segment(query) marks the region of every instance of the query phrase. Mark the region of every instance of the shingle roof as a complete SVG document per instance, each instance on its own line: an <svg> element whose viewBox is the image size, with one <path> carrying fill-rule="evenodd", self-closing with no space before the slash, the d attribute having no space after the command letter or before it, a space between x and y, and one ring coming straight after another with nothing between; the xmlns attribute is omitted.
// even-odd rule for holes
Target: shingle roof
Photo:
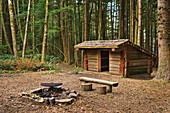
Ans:
<svg viewBox="0 0 170 113"><path fill-rule="evenodd" d="M115 48L120 45L125 43L126 42L130 41L127 39L119 39L117 40L101 40L87 41L81 43L74 46L76 48Z"/></svg>
<svg viewBox="0 0 170 113"><path fill-rule="evenodd" d="M101 40L85 41L83 42L74 46L74 48L81 49L90 49L105 48L118 48L122 46L123 45L129 45L137 49L142 52L152 56L154 57L158 57L157 56L150 52L135 44L129 41L129 39L119 39L117 40Z"/></svg>

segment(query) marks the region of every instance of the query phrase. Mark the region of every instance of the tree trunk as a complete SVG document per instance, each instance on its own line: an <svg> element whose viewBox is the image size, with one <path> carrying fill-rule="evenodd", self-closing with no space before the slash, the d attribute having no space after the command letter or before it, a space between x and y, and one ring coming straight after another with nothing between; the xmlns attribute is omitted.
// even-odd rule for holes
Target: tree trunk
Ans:
<svg viewBox="0 0 170 113"><path fill-rule="evenodd" d="M113 10L113 6L112 5L113 5L111 0L111 6L110 12L111 18L111 38L113 41L113 13L112 15Z"/></svg>
<svg viewBox="0 0 170 113"><path fill-rule="evenodd" d="M2 22L1 18L2 12L2 1L0 0L0 46L2 46ZM2 51L0 51L0 54L2 54Z"/></svg>
<svg viewBox="0 0 170 113"><path fill-rule="evenodd" d="M138 11L138 40L137 45L140 46L141 46L142 32L142 0L139 0L138 3L139 8Z"/></svg>
<svg viewBox="0 0 170 113"><path fill-rule="evenodd" d="M34 4L34 0L32 0L32 6L33 10L32 23L32 33L33 35L32 42L33 54L35 54L35 16L34 12L35 14L34 10L35 8Z"/></svg>
<svg viewBox="0 0 170 113"><path fill-rule="evenodd" d="M18 18L18 25L20 33L20 36L23 43L23 35L21 25L20 18ZM19 16L19 0L17 0L17 13Z"/></svg>
<svg viewBox="0 0 170 113"><path fill-rule="evenodd" d="M87 9L88 0L85 0L85 41L89 40L88 39L88 27L87 29L88 25L88 7Z"/></svg>
<svg viewBox="0 0 170 113"><path fill-rule="evenodd" d="M73 7L74 5L74 36L75 46L77 43L77 38L76 34L77 36L76 31L76 0L74 0ZM74 51L75 57L75 62L77 68L78 64L77 51L75 47Z"/></svg>
<svg viewBox="0 0 170 113"><path fill-rule="evenodd" d="M170 30L169 25L170 27L170 15L169 17L170 1L168 0L158 0L158 46L159 44L158 51L159 52L158 57L159 58L158 67L157 78L159 79L170 80L170 50L169 43L170 45L170 40L169 36Z"/></svg>
<svg viewBox="0 0 170 113"><path fill-rule="evenodd" d="M119 39L124 39L124 0L120 0L120 6L119 10L120 14L119 17Z"/></svg>
<svg viewBox="0 0 170 113"><path fill-rule="evenodd" d="M41 62L44 62L45 58L45 48L46 44L47 32L48 18L48 8L49 2L50 1L46 0L46 10L44 24L44 33L43 40L42 51L42 55Z"/></svg>
<svg viewBox="0 0 170 113"><path fill-rule="evenodd" d="M101 40L101 31L102 27L101 29L102 25L102 0L99 0L99 29L98 40Z"/></svg>
<svg viewBox="0 0 170 113"><path fill-rule="evenodd" d="M68 50L68 54L67 52L68 56L68 63L70 64L71 63L70 54L70 31L69 18L69 11L68 9L66 14L67 20L67 36ZM69 7L68 4L68 0L66 0L66 6Z"/></svg>
<svg viewBox="0 0 170 113"><path fill-rule="evenodd" d="M18 53L16 40L15 27L14 21L14 17L12 5L12 0L8 0L8 4L10 19L11 30L12 36L13 48L15 59L16 61L18 58Z"/></svg>
<svg viewBox="0 0 170 113"><path fill-rule="evenodd" d="M135 23L135 36L134 43L137 44L138 31L138 4L139 0L137 0L136 5L136 10L135 14L136 12Z"/></svg>
<svg viewBox="0 0 170 113"><path fill-rule="evenodd" d="M27 39L27 33L28 29L29 17L30 12L31 0L29 0L28 7L27 16L26 21L25 32L23 45L22 58L23 60L25 57L25 52Z"/></svg>
<svg viewBox="0 0 170 113"><path fill-rule="evenodd" d="M64 22L64 14L63 9L60 14L61 18L61 26L62 38L63 42L64 56L64 60L67 64L68 61L67 52L67 46L66 41L65 32L64 25L65 27ZM65 7L64 6L64 2L61 0L61 8Z"/></svg>
<svg viewBox="0 0 170 113"><path fill-rule="evenodd" d="M134 40L134 0L130 0L130 41L133 42Z"/></svg>
<svg viewBox="0 0 170 113"><path fill-rule="evenodd" d="M147 0L147 16L146 20L147 18L146 23L146 34L145 47L146 50L149 50L149 0Z"/></svg>
<svg viewBox="0 0 170 113"><path fill-rule="evenodd" d="M96 36L95 34L95 40L97 40L98 36L98 24L99 26L98 21L99 23L98 18L98 14L97 5L97 1L95 1L95 32Z"/></svg>

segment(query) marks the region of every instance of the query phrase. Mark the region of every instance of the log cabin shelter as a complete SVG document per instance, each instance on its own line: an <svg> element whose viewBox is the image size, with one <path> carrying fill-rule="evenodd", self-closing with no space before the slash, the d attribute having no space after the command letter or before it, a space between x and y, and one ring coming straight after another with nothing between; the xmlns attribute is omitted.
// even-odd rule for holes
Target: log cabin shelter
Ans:
<svg viewBox="0 0 170 113"><path fill-rule="evenodd" d="M74 46L75 49L76 47L76 50L83 50L84 64L84 70L91 71L100 72L107 71L112 75L116 75L129 77L127 76L132 75L143 73L147 73L151 74L152 72L152 66L153 58L157 57L156 56L150 52L135 44L134 44L127 39L120 39L116 40L103 40L85 41L83 42Z"/></svg>

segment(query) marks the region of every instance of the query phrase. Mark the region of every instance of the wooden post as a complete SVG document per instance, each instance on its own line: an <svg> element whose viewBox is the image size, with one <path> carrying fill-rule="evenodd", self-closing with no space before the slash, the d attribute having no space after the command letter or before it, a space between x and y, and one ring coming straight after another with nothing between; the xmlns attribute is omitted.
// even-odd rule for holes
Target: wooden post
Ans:
<svg viewBox="0 0 170 113"><path fill-rule="evenodd" d="M123 72L124 62L123 51L121 52L120 63L120 75L123 76Z"/></svg>
<svg viewBox="0 0 170 113"><path fill-rule="evenodd" d="M110 85L109 84L107 92L112 92L112 86Z"/></svg>
<svg viewBox="0 0 170 113"><path fill-rule="evenodd" d="M129 47L128 44L124 51L125 61L124 60L125 64L124 62L125 65L124 76L127 77L129 76L129 70L130 72L129 67Z"/></svg>
<svg viewBox="0 0 170 113"><path fill-rule="evenodd" d="M101 50L98 50L98 72L101 72Z"/></svg>
<svg viewBox="0 0 170 113"><path fill-rule="evenodd" d="M87 51L85 49L84 54L84 70L87 70Z"/></svg>
<svg viewBox="0 0 170 113"><path fill-rule="evenodd" d="M97 93L102 94L106 94L106 86L98 86L100 87L96 87L96 89Z"/></svg>
<svg viewBox="0 0 170 113"><path fill-rule="evenodd" d="M148 74L151 74L152 72L152 58L151 56L148 60Z"/></svg>

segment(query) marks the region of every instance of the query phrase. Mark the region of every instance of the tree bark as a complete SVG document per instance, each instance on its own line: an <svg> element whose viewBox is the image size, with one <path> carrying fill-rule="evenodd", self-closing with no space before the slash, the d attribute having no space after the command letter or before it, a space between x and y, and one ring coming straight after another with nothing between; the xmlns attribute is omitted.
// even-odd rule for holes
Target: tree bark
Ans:
<svg viewBox="0 0 170 113"><path fill-rule="evenodd" d="M113 10L113 6L112 5L113 5L111 0L111 6L110 12L111 18L111 38L113 41L113 13L112 15Z"/></svg>
<svg viewBox="0 0 170 113"><path fill-rule="evenodd" d="M10 19L11 30L12 36L13 48L15 59L16 61L18 58L18 53L16 39L15 29L14 18L13 10L12 6L13 8L12 4L12 0L8 0L8 4Z"/></svg>
<svg viewBox="0 0 170 113"><path fill-rule="evenodd" d="M35 8L34 4L34 0L32 0L32 6L33 10L32 23L32 33L33 35L32 42L33 54L35 54L35 13L34 15L35 11L34 13Z"/></svg>
<svg viewBox="0 0 170 113"><path fill-rule="evenodd" d="M134 43L137 44L138 30L138 4L139 0L137 0L136 3L136 10L135 14L136 12L135 21L135 38L134 36L135 40L134 38Z"/></svg>
<svg viewBox="0 0 170 113"><path fill-rule="evenodd" d="M130 0L130 41L133 42L134 40L134 0Z"/></svg>
<svg viewBox="0 0 170 113"><path fill-rule="evenodd" d="M159 58L158 67L157 78L159 79L170 80L170 45L169 47L170 41L170 14L169 16L170 10L170 1L168 0L158 0L158 53L159 51L158 58Z"/></svg>
<svg viewBox="0 0 170 113"><path fill-rule="evenodd" d="M87 29L88 25L88 7L87 9L88 0L85 0L85 41L89 40L88 39L88 27Z"/></svg>
<svg viewBox="0 0 170 113"><path fill-rule="evenodd" d="M2 1L0 0L0 46L2 46L2 22L1 18L2 12ZM0 54L2 54L2 51L0 51Z"/></svg>
<svg viewBox="0 0 170 113"><path fill-rule="evenodd" d="M44 62L45 58L45 49L47 36L47 32L48 18L48 8L49 2L50 1L46 0L46 10L44 24L44 33L43 40L42 51L42 55L41 62Z"/></svg>
<svg viewBox="0 0 170 113"><path fill-rule="evenodd" d="M145 49L148 50L149 50L149 0L147 0L147 12L146 25L146 34L145 45Z"/></svg>
<svg viewBox="0 0 170 113"><path fill-rule="evenodd" d="M64 22L64 14L63 9L60 14L61 18L61 30L63 43L64 55L64 60L67 64L68 61L67 50L66 37L65 36L65 32L64 25L65 27ZM61 4L60 2L61 6L62 9L64 6L64 2L61 0Z"/></svg>
<svg viewBox="0 0 170 113"><path fill-rule="evenodd" d="M119 12L120 12L119 15L120 13L119 18L119 39L124 39L124 0L120 0L120 5Z"/></svg>
<svg viewBox="0 0 170 113"><path fill-rule="evenodd" d="M98 27L99 23L98 16L97 3L97 1L95 1L95 32L96 36L95 34L95 40L99 39L98 38Z"/></svg>
<svg viewBox="0 0 170 113"><path fill-rule="evenodd" d="M74 5L74 39L75 43L74 43L76 46L77 42L77 38L76 34L77 36L76 31L76 0L74 0L73 7ZM75 47L74 51L75 59L75 63L77 67L78 65L77 51Z"/></svg>
<svg viewBox="0 0 170 113"><path fill-rule="evenodd" d="M101 29L102 25L102 0L99 0L99 29L98 40L101 40L101 33L102 27Z"/></svg>
<svg viewBox="0 0 170 113"><path fill-rule="evenodd" d="M68 50L68 54L67 52L68 56L68 63L70 64L71 63L70 54L70 30L69 17L69 10L67 9L66 17L67 19L67 36ZM68 8L68 0L66 0L66 5Z"/></svg>
<svg viewBox="0 0 170 113"><path fill-rule="evenodd" d="M142 32L142 0L139 0L138 5L139 6L138 13L138 36L137 45L140 46L141 46Z"/></svg>
<svg viewBox="0 0 170 113"><path fill-rule="evenodd" d="M29 17L30 12L31 0L29 0L28 7L27 15L26 22L25 30L24 39L23 45L22 58L23 60L25 57L25 52L27 39L27 33L28 29Z"/></svg>

